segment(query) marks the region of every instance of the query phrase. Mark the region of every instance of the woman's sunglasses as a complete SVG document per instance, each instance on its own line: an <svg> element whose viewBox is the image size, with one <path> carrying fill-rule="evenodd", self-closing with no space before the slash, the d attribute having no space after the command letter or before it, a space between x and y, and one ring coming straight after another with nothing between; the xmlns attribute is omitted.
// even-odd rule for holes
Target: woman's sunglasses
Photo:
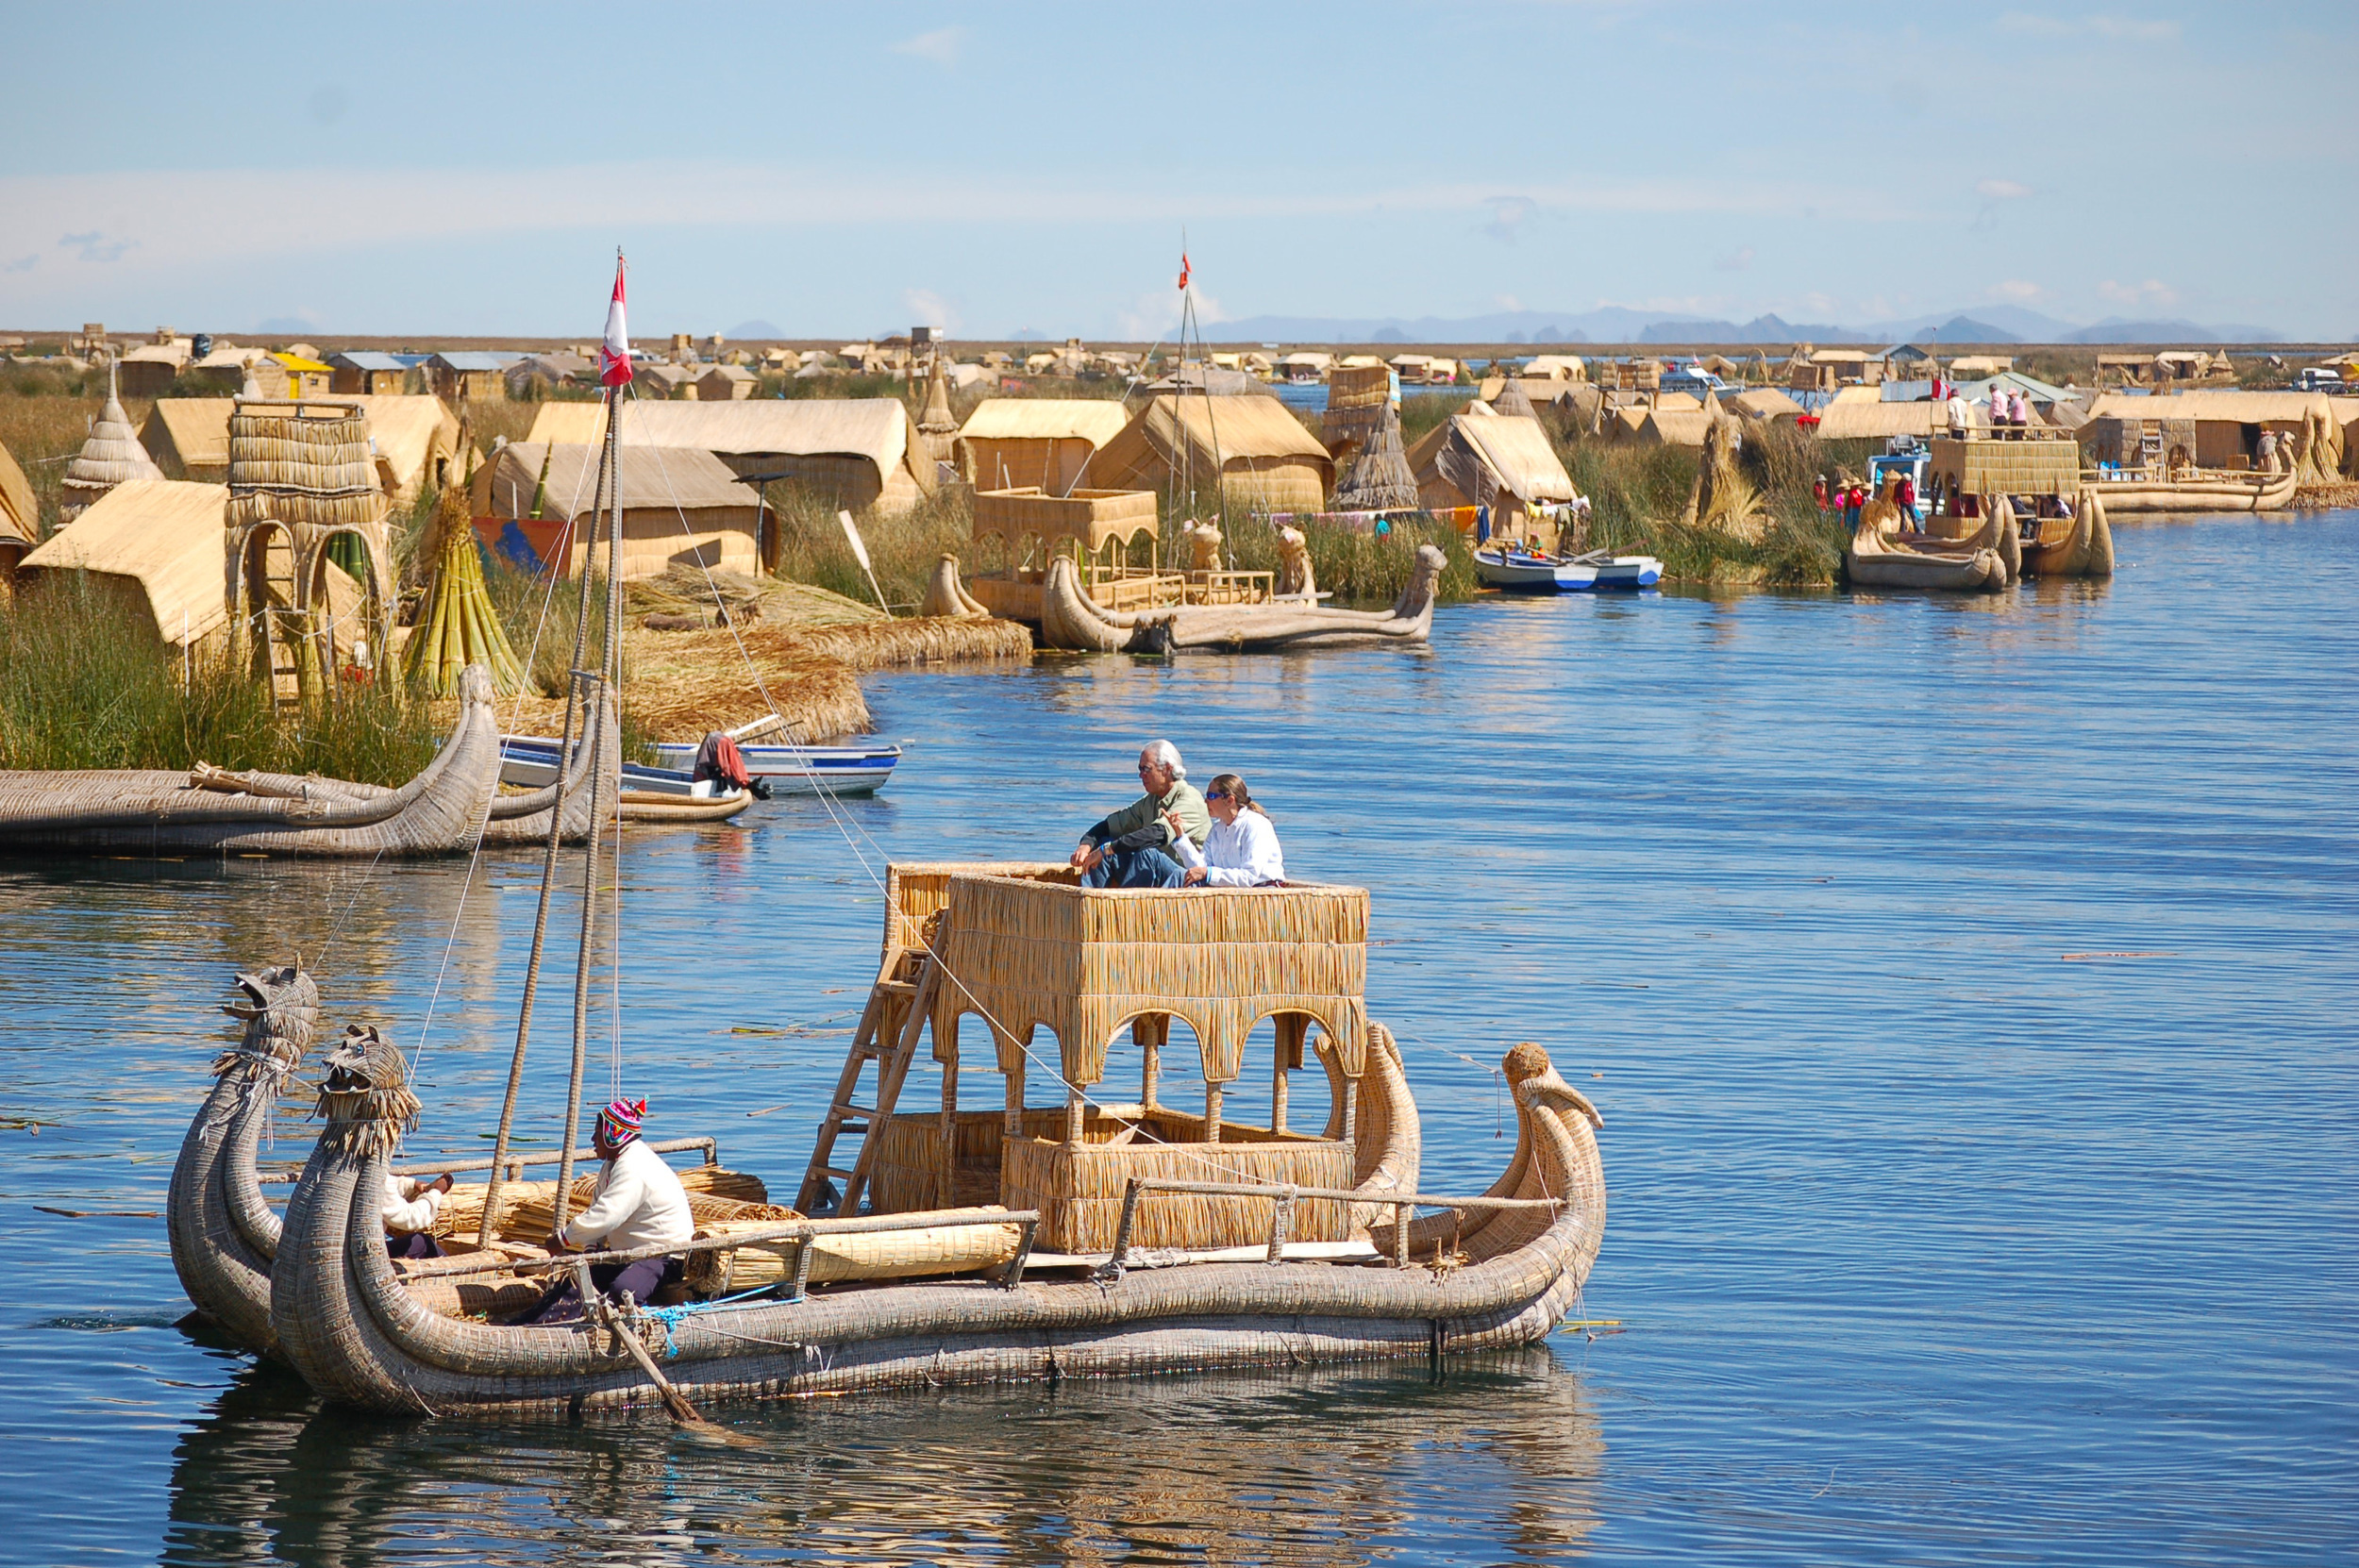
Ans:
<svg viewBox="0 0 2359 1568"><path fill-rule="evenodd" d="M1204 798L1208 801L1218 800L1226 800L1231 798L1230 792L1225 791L1214 791L1207 792Z"/></svg>

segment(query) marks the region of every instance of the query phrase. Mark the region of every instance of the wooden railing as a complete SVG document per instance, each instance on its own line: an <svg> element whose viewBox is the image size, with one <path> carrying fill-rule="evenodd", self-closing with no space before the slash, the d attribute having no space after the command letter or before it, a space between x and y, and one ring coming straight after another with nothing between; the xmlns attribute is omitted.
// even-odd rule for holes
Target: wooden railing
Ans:
<svg viewBox="0 0 2359 1568"><path fill-rule="evenodd" d="M1395 1209L1393 1260L1397 1267L1408 1265L1408 1217L1402 1210L1411 1208L1456 1209L1480 1211L1562 1208L1564 1200L1552 1198L1529 1199L1365 1193L1347 1190L1251 1183L1193 1182L1153 1177L1132 1177L1127 1182L1122 1211L1111 1257L1099 1273L1118 1279L1129 1261L1131 1231L1141 1193L1158 1192L1193 1195L1268 1197L1276 1203L1264 1261L1273 1264L1282 1261L1296 1200L1305 1198L1385 1205Z"/></svg>

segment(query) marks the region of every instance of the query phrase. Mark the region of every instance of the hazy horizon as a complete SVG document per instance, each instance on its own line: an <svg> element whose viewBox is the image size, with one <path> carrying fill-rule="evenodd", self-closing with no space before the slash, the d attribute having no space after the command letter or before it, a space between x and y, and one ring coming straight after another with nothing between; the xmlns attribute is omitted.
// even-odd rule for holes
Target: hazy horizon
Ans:
<svg viewBox="0 0 2359 1568"><path fill-rule="evenodd" d="M769 321L795 337L856 339L931 321L963 338L1155 339L1173 325L1183 230L1208 329L1248 318L1463 319L1609 309L1743 324L1760 315L1851 326L2011 306L2065 323L2179 319L2338 342L2359 333L2359 287L2339 260L2353 240L2354 153L2329 132L2359 16L2320 3L2234 13L2189 5L1927 14L1845 4L1794 13L1711 4L1506 4L1452 10L1371 6L1174 12L913 6L822 12L720 6L666 13L642 8L59 9L9 1L0 19L15 68L0 127L0 323L353 335L582 337L595 333L614 246L632 255L634 320L643 335Z"/></svg>

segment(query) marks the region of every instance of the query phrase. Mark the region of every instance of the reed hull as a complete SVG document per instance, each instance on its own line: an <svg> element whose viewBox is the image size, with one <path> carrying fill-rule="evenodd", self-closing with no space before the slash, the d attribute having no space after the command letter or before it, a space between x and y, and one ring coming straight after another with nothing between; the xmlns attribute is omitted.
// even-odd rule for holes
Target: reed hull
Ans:
<svg viewBox="0 0 2359 1568"><path fill-rule="evenodd" d="M2023 549L2023 570L2031 575L2109 577L2114 570L2113 543L2104 500L2084 492L2068 526L2051 529L2058 537L2049 539L2052 525L2043 525L2041 540Z"/></svg>
<svg viewBox="0 0 2359 1568"><path fill-rule="evenodd" d="M2289 510L2298 486L2298 475L2289 472L2244 478L2234 477L2148 481L2111 481L2093 487L2112 513L2128 516Z"/></svg>
<svg viewBox="0 0 2359 1568"><path fill-rule="evenodd" d="M1413 1247L1455 1230L1469 1262L1448 1270L1289 1263L1210 1264L1129 1272L1113 1283L963 1280L892 1285L677 1315L668 1329L643 1323L649 1348L671 1379L697 1399L863 1392L1084 1376L1129 1376L1252 1365L1376 1359L1531 1344L1551 1332L1577 1297L1603 1234L1605 1188L1587 1101L1547 1069L1516 1084L1518 1154L1500 1184L1567 1200L1561 1209L1444 1214L1411 1229ZM318 1393L339 1402L393 1413L447 1413L467 1408L560 1410L647 1403L654 1393L633 1360L599 1328L502 1327L436 1316L407 1293L385 1256L375 1205L359 1200L384 1180L381 1154L341 1152L331 1125L291 1204L274 1278L273 1314L288 1357Z"/></svg>
<svg viewBox="0 0 2359 1568"><path fill-rule="evenodd" d="M1164 654L1193 651L1252 652L1308 647L1428 642L1444 556L1431 545L1419 546L1414 578L1390 611L1356 611L1293 603L1221 606L1204 605L1130 611L1105 610L1091 599L1069 558L1051 561L1042 591L1040 635L1044 646L1072 651Z"/></svg>
<svg viewBox="0 0 2359 1568"><path fill-rule="evenodd" d="M168 1188L165 1210L169 1243L176 1275L197 1311L242 1346L263 1353L276 1348L271 1319L271 1273L282 1225L261 1194L256 1166L258 1146L285 1080L310 1044L316 1025L318 995L312 977L291 969L238 977L257 1009L240 1047L216 1062L216 1079L186 1133Z"/></svg>

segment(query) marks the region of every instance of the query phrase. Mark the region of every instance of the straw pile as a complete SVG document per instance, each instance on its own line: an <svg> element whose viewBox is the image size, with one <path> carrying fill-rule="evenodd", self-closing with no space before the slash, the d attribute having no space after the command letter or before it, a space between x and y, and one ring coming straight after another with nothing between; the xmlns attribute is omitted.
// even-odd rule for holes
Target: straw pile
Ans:
<svg viewBox="0 0 2359 1568"><path fill-rule="evenodd" d="M465 491L455 486L445 490L440 503L441 553L429 589L404 652L406 673L414 690L434 697L455 696L460 672L472 663L485 666L498 693L510 696L525 683L522 663L508 639L484 581L477 543L468 520Z"/></svg>
<svg viewBox="0 0 2359 1568"><path fill-rule="evenodd" d="M773 1224L795 1218L795 1210L769 1204L766 1185L756 1176L714 1166L694 1166L678 1172L697 1222L756 1218ZM503 1185L501 1236L537 1242L553 1228L557 1182L552 1180L507 1183ZM442 1206L434 1229L435 1235L472 1237L479 1231L488 1186L484 1183L456 1184ZM576 1179L569 1211L577 1215L595 1199L596 1176L585 1176Z"/></svg>
<svg viewBox="0 0 2359 1568"><path fill-rule="evenodd" d="M109 396L80 450L66 469L60 482L59 521L68 523L118 485L135 479L160 480L164 476L139 442L115 392L114 372L110 366Z"/></svg>
<svg viewBox="0 0 2359 1568"><path fill-rule="evenodd" d="M877 1233L820 1234L811 1239L811 1259L807 1278L811 1284L848 1279L908 1278L973 1273L1004 1266L1012 1260L1021 1243L1020 1226L1012 1223L934 1227ZM690 1289L710 1293L725 1293L779 1285L792 1277L797 1243L789 1241L690 1254L685 1276ZM721 1238L776 1226L776 1221L743 1219L698 1224L698 1239Z"/></svg>

